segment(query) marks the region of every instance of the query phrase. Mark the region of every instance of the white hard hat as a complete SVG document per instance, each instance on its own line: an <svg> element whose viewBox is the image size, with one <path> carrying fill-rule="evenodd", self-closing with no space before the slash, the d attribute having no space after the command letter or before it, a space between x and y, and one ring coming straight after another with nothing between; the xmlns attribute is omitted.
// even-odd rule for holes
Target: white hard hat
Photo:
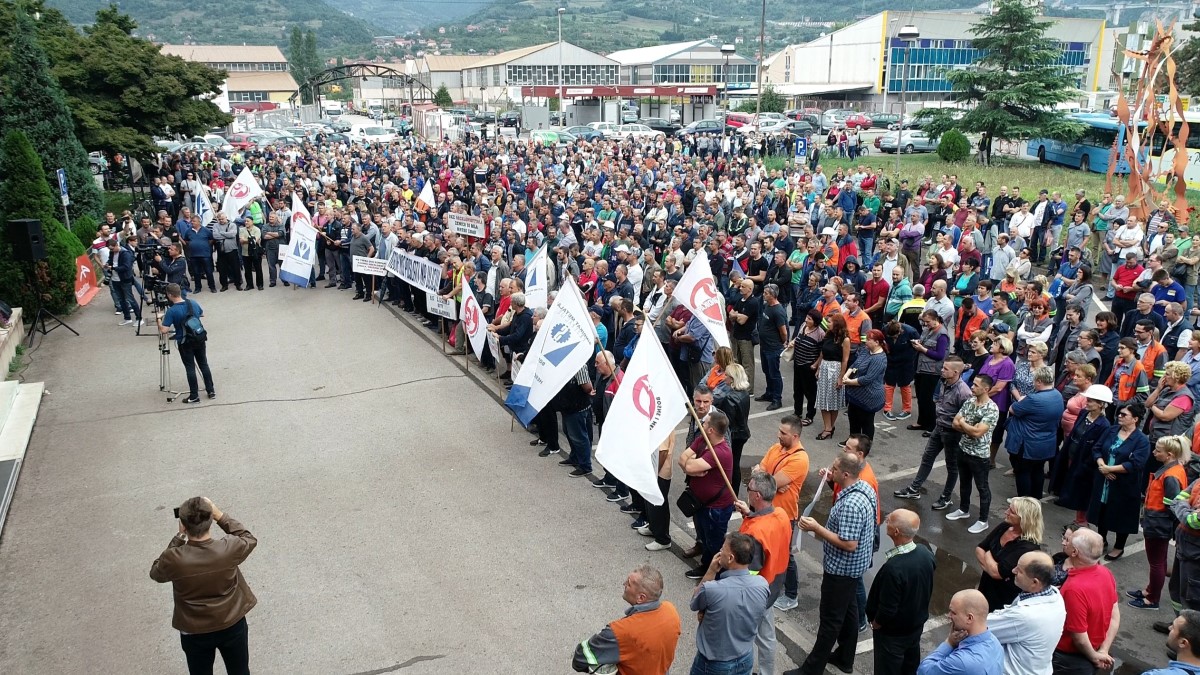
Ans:
<svg viewBox="0 0 1200 675"><path fill-rule="evenodd" d="M836 236L836 231L830 227L825 227L820 234L822 236Z"/></svg>
<svg viewBox="0 0 1200 675"><path fill-rule="evenodd" d="M1084 396L1089 399L1101 401L1107 404L1111 404L1113 400L1113 394L1111 389L1105 385L1093 384L1084 392Z"/></svg>

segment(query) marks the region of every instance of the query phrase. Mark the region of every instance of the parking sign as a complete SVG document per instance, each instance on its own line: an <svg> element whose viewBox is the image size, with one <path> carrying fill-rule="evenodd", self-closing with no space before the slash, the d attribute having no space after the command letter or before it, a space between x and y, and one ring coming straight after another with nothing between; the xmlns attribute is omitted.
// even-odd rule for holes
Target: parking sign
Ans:
<svg viewBox="0 0 1200 675"><path fill-rule="evenodd" d="M59 168L56 173L60 189L61 202L63 206L67 206L69 203L68 187L65 169Z"/></svg>
<svg viewBox="0 0 1200 675"><path fill-rule="evenodd" d="M802 163L807 160L808 139L804 137L797 137L795 140L795 160Z"/></svg>

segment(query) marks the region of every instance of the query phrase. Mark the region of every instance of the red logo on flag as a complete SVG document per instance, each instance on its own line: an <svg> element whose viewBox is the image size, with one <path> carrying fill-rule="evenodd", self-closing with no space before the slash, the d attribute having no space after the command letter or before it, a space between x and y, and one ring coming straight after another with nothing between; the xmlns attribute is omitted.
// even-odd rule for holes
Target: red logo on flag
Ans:
<svg viewBox="0 0 1200 675"><path fill-rule="evenodd" d="M249 186L239 181L234 183L230 188L230 196L239 199L246 197L250 191Z"/></svg>
<svg viewBox="0 0 1200 675"><path fill-rule="evenodd" d="M652 388L649 384L648 375L643 375L634 382L632 393L632 401L635 409L649 420L653 421L657 408L657 399Z"/></svg>
<svg viewBox="0 0 1200 675"><path fill-rule="evenodd" d="M696 284L691 295L691 303L702 313L714 321L719 322L723 321L722 311L716 295L716 288L712 279L704 279Z"/></svg>
<svg viewBox="0 0 1200 675"><path fill-rule="evenodd" d="M302 211L296 211L292 216L293 222L293 226L296 224L301 223L312 226L311 218L308 214Z"/></svg>
<svg viewBox="0 0 1200 675"><path fill-rule="evenodd" d="M95 263L87 254L76 257L76 264L75 292L77 304L81 306L86 306L99 290L94 267Z"/></svg>
<svg viewBox="0 0 1200 675"><path fill-rule="evenodd" d="M464 315L463 317L464 327L467 333L473 335L477 331L479 320L479 309L476 303L469 297L464 304Z"/></svg>

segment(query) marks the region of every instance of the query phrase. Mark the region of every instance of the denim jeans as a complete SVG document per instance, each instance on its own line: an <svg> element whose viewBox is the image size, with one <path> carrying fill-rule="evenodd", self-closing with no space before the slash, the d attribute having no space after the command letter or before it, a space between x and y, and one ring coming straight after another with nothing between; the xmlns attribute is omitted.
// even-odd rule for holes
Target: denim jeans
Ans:
<svg viewBox="0 0 1200 675"><path fill-rule="evenodd" d="M946 484L940 496L948 500L951 496L958 478L958 465L957 458L959 442L961 438L961 433L939 426L934 429L929 438L922 457L918 472L910 486L914 489L919 489L932 472L933 465L939 454L944 454L947 474Z"/></svg>
<svg viewBox="0 0 1200 675"><path fill-rule="evenodd" d="M247 620L243 617L240 621L225 629L209 633L193 634L180 634L181 646L185 654L190 675L212 675L216 653L219 649L227 675L249 675L248 632Z"/></svg>
<svg viewBox="0 0 1200 675"><path fill-rule="evenodd" d="M691 666L690 675L751 675L754 661L752 650L741 657L730 661L711 661L698 652L695 657Z"/></svg>
<svg viewBox="0 0 1200 675"><path fill-rule="evenodd" d="M113 280L112 285L116 290L120 305L119 309L122 311L123 319L127 321L131 319L130 315L131 311L136 319L141 320L141 311L140 304L134 294L133 285L133 281L123 281Z"/></svg>
<svg viewBox="0 0 1200 675"><path fill-rule="evenodd" d="M212 376L206 355L206 343L202 342L192 346L179 344L177 350L184 365L189 386L189 398L194 399L198 398L198 384L196 371L198 367L203 378L206 392L212 395L215 391Z"/></svg>
<svg viewBox="0 0 1200 675"><path fill-rule="evenodd" d="M860 235L858 238L860 268L865 266L864 261L870 261L872 256L874 245L874 236L868 237L864 237ZM870 271L868 266L867 271Z"/></svg>
<svg viewBox="0 0 1200 675"><path fill-rule="evenodd" d="M573 462L577 468L589 473L592 471L591 443L591 410L590 406L578 412L562 414L562 424L570 445L569 459Z"/></svg>
<svg viewBox="0 0 1200 675"><path fill-rule="evenodd" d="M783 390L783 381L780 369L780 359L782 352L781 348L768 349L763 345L760 356L762 368L766 381L766 389L763 395L773 402L781 402Z"/></svg>
<svg viewBox="0 0 1200 675"><path fill-rule="evenodd" d="M796 599L798 596L798 570L791 544L789 542L789 558L787 567L785 573L783 595L791 599ZM791 521L792 530L792 539L795 535L796 521Z"/></svg>
<svg viewBox="0 0 1200 675"><path fill-rule="evenodd" d="M709 508L701 507L693 517L697 537L702 548L701 567L707 569L716 553L720 551L727 533L728 526L733 510L733 505L723 507Z"/></svg>

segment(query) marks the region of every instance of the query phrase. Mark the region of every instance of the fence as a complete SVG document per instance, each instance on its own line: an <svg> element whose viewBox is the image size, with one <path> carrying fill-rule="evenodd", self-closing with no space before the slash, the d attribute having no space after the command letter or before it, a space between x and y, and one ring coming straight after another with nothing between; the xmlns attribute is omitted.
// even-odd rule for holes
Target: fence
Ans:
<svg viewBox="0 0 1200 675"><path fill-rule="evenodd" d="M291 127L297 124L296 112L291 109L278 109L274 110L238 114L234 116L234 131L248 131L258 128L281 129Z"/></svg>

